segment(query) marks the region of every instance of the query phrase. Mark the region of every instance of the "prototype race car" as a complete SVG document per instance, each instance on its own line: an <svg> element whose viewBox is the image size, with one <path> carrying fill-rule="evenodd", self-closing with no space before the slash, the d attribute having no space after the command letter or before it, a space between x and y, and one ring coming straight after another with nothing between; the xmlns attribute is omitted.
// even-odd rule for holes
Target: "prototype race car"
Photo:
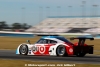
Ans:
<svg viewBox="0 0 100 67"><path fill-rule="evenodd" d="M60 57L64 56L77 55L75 56L81 57L85 56L87 53L92 54L93 54L93 45L89 45L85 44L85 40L87 39L94 40L94 38L80 37L73 38L75 37L70 38L70 40L78 39L79 40L76 44L75 42L74 44L69 41L63 37L61 36L44 36L39 39L41 40L38 40L35 44L31 44L29 39L28 41L27 39L27 42L30 44L23 43L19 45L16 51L16 54L27 55L42 55L57 56L62 56Z"/></svg>

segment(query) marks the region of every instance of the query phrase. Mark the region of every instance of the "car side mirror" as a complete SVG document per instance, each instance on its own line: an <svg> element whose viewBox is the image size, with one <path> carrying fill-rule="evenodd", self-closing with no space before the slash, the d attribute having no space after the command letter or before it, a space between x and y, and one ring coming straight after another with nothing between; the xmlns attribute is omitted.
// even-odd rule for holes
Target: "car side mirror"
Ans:
<svg viewBox="0 0 100 67"><path fill-rule="evenodd" d="M30 41L31 40L27 40L28 43L31 44Z"/></svg>

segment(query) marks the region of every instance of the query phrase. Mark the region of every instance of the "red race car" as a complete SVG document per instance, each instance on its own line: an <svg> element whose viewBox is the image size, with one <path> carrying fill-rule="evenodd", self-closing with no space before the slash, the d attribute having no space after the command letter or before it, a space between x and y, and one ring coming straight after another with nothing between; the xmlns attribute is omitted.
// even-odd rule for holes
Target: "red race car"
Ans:
<svg viewBox="0 0 100 67"><path fill-rule="evenodd" d="M94 38L90 37L91 38L87 37L89 38L85 37L77 37L73 38L75 37L69 38L72 40L76 39L80 40L76 43L74 43L74 44L69 41L65 38L61 36L42 36L44 37L40 38L40 40L38 40L35 44L31 44L29 40L28 39L28 43L23 43L19 45L16 51L16 54L27 55L42 55L57 56L62 56L60 57L64 56L77 55L75 56L81 57L85 56L87 53L92 54L93 54L93 45L89 45L85 44L85 40L87 39L94 40Z"/></svg>

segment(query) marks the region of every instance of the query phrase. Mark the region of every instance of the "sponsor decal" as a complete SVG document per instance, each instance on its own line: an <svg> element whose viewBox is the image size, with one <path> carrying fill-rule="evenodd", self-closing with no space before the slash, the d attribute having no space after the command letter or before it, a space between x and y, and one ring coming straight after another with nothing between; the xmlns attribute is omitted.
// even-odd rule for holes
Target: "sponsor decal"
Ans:
<svg viewBox="0 0 100 67"><path fill-rule="evenodd" d="M42 54L46 51L45 46L39 46L39 52Z"/></svg>
<svg viewBox="0 0 100 67"><path fill-rule="evenodd" d="M73 52L73 49L71 48L70 47L69 52Z"/></svg>
<svg viewBox="0 0 100 67"><path fill-rule="evenodd" d="M31 50L29 50L29 54L31 54Z"/></svg>
<svg viewBox="0 0 100 67"><path fill-rule="evenodd" d="M38 50L39 49L35 46L33 46L32 49L33 52L37 52Z"/></svg>

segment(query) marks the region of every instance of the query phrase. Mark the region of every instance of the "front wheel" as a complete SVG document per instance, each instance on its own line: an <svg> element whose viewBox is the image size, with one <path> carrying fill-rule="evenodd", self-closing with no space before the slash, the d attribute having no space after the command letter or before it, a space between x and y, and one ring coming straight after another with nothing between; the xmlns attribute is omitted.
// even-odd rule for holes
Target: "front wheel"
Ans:
<svg viewBox="0 0 100 67"><path fill-rule="evenodd" d="M21 45L19 49L20 54L23 55L27 55L28 53L28 46L26 45Z"/></svg>
<svg viewBox="0 0 100 67"><path fill-rule="evenodd" d="M61 56L62 57L68 55L66 54L66 50L65 46L61 45L57 47L56 52L57 56Z"/></svg>

